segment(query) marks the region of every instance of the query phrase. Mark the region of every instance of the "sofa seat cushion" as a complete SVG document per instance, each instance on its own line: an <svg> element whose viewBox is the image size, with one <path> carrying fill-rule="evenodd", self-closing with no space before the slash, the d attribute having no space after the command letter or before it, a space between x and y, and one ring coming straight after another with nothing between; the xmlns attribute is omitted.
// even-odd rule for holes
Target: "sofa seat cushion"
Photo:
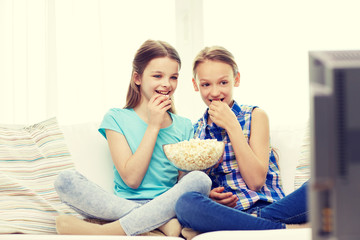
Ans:
<svg viewBox="0 0 360 240"><path fill-rule="evenodd" d="M220 239L233 240L243 239L260 240L266 239L287 240L311 240L312 233L311 228L301 228L297 229L284 229L268 230L264 230L258 231L260 230L238 231L218 231L206 233L201 234L192 239L194 240L216 240Z"/></svg>

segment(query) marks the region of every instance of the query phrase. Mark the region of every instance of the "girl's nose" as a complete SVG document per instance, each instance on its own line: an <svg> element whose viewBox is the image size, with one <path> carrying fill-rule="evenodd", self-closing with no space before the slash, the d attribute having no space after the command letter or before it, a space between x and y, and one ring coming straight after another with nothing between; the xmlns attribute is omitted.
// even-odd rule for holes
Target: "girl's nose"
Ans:
<svg viewBox="0 0 360 240"><path fill-rule="evenodd" d="M219 96L220 94L220 92L218 88L216 87L212 87L210 91L211 96L215 97L213 96Z"/></svg>
<svg viewBox="0 0 360 240"><path fill-rule="evenodd" d="M169 79L164 78L162 81L161 85L162 83L162 87L163 85L165 87L170 86L170 82Z"/></svg>

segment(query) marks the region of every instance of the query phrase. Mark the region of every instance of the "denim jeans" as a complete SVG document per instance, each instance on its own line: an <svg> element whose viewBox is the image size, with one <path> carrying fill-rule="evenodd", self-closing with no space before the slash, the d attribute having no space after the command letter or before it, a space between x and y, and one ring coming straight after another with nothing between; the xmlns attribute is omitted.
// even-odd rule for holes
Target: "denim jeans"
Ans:
<svg viewBox="0 0 360 240"><path fill-rule="evenodd" d="M208 195L211 187L211 180L205 173L198 171L194 171L187 174L173 187L161 195L151 200L129 200L121 198L113 194L107 192L97 185L89 180L78 172L74 170L68 170L60 173L54 183L56 191L62 201L84 216L90 218L94 218L111 221L119 220L122 227L127 235L136 235L153 230L175 217L175 205L179 197L187 192L196 192L202 195Z"/></svg>
<svg viewBox="0 0 360 240"><path fill-rule="evenodd" d="M191 228L197 231L204 232L223 230L254 230L281 229L285 228L287 224L295 224L306 223L308 218L307 197L307 189L308 184L306 181L301 187L285 197L273 203L260 202L260 204L256 204L252 209L246 211L242 211L219 204L207 197L194 192L189 192L180 197L176 205L175 209L177 217L181 224L185 227ZM253 216L249 212L257 211L257 217Z"/></svg>

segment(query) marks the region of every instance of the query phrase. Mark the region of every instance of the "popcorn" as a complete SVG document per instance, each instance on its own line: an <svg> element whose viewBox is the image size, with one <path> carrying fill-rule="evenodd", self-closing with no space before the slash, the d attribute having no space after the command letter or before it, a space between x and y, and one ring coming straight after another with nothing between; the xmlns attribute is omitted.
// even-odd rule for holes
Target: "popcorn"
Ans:
<svg viewBox="0 0 360 240"><path fill-rule="evenodd" d="M224 152L224 148L225 144L215 139L208 139L204 140L196 139L192 139L188 141L187 140L173 144L169 144L163 145L164 152L166 156L178 169L186 171L199 170L205 170L214 166L221 158Z"/></svg>

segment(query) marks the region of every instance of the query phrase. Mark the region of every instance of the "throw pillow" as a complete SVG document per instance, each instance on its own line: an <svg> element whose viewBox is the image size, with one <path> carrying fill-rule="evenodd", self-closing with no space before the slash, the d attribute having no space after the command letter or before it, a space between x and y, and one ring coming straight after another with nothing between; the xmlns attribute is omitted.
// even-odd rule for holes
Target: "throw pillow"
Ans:
<svg viewBox="0 0 360 240"><path fill-rule="evenodd" d="M59 172L63 170L73 168L74 166L62 133L58 125L56 118L52 118L39 123L25 127L20 128L0 126L0 233L19 233L42 234L56 234L55 217L60 214L72 214L77 215L73 210L61 202L54 188L53 183Z"/></svg>
<svg viewBox="0 0 360 240"><path fill-rule="evenodd" d="M295 172L294 188L295 190L297 189L310 178L310 173L311 167L310 160L311 156L310 151L310 126L308 121L305 131L301 147L300 156Z"/></svg>

